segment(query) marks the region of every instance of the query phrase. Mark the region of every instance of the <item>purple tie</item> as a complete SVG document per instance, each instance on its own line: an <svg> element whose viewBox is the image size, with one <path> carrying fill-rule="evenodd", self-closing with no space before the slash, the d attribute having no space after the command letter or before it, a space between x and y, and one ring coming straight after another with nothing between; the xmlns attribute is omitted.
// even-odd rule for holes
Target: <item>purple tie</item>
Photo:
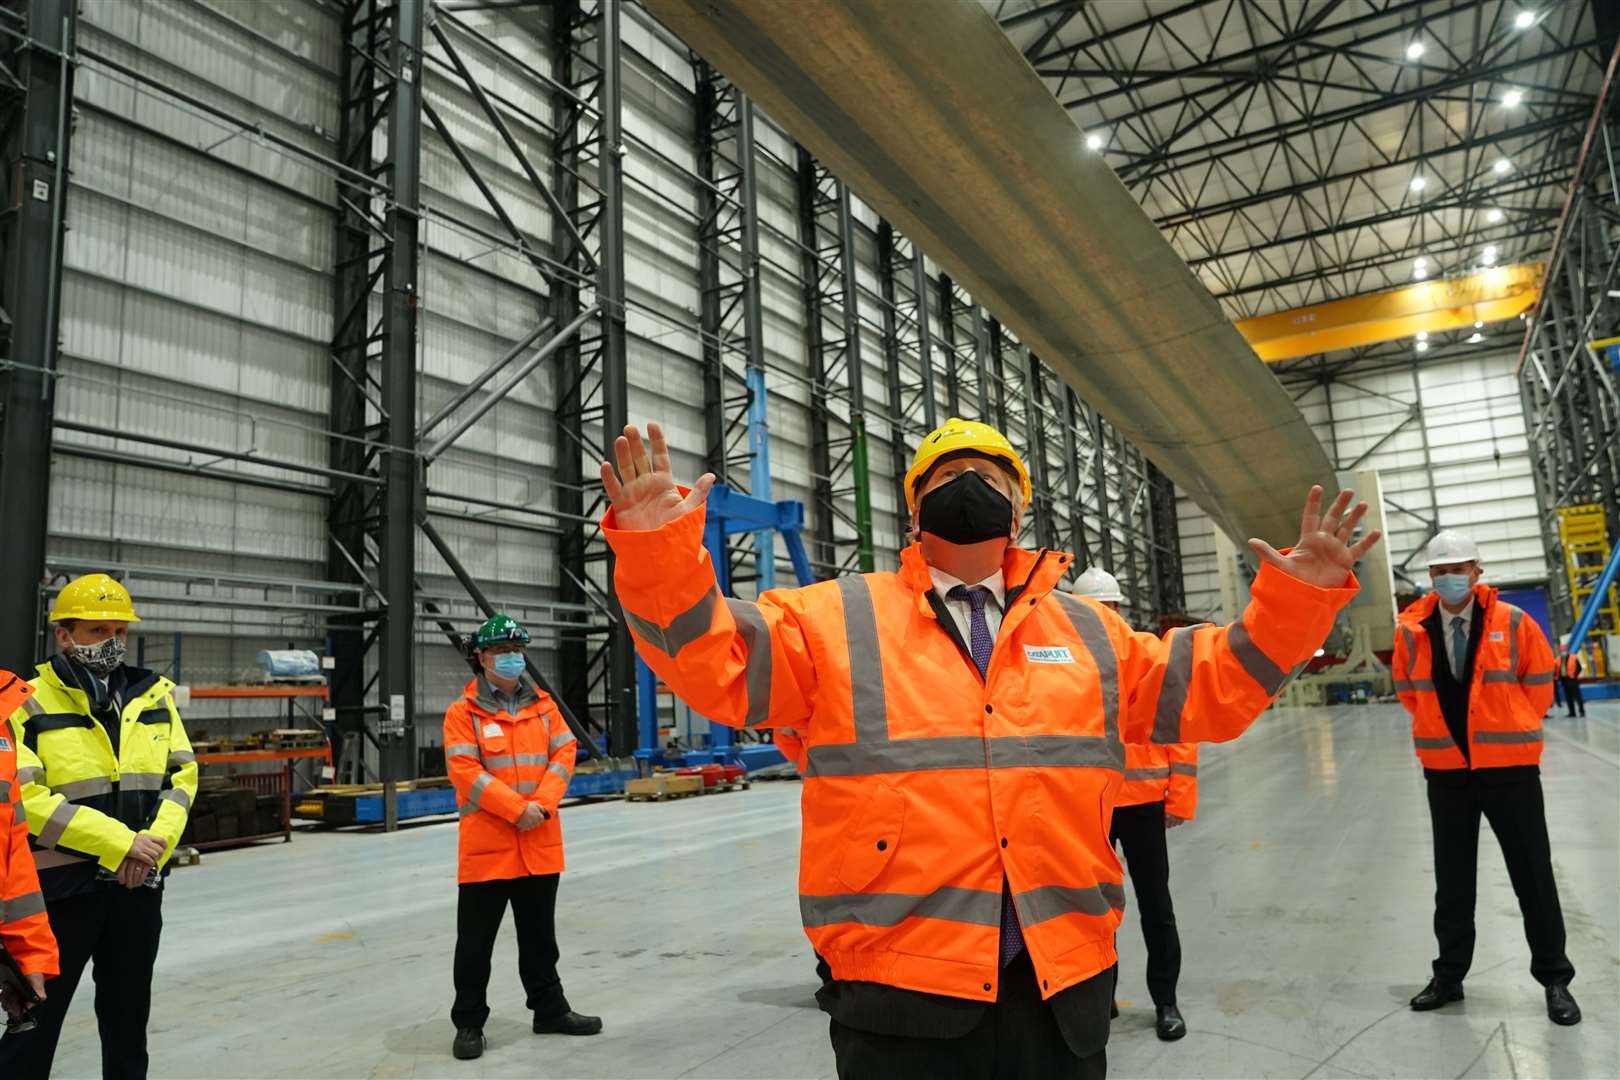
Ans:
<svg viewBox="0 0 1620 1080"><path fill-rule="evenodd" d="M947 595L950 600L966 601L971 607L969 647L972 658L982 677L986 676L994 645L985 614L985 606L991 594L987 587L958 585L949 590ZM1004 876L1002 904L1000 957L1002 967L1007 966L1025 947L1009 883Z"/></svg>

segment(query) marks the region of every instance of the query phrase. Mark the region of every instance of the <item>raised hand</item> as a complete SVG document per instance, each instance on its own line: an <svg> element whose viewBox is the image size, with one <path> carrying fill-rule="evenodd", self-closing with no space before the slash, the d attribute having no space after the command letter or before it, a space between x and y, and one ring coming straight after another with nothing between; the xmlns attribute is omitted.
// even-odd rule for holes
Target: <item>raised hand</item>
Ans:
<svg viewBox="0 0 1620 1080"><path fill-rule="evenodd" d="M699 477L688 495L682 496L673 477L667 444L660 425L649 422L647 432L651 447L650 455L636 426L627 426L613 446L618 469L606 461L601 464L602 482L613 507L619 528L634 531L654 530L685 515L703 503L716 479L711 472Z"/></svg>
<svg viewBox="0 0 1620 1080"><path fill-rule="evenodd" d="M1350 541L1358 524L1368 508L1364 501L1351 508L1354 491L1342 490L1324 514L1322 507L1324 492L1321 486L1312 486L1303 511L1299 540L1286 556L1261 539L1249 539L1249 545L1260 558L1293 577L1321 588L1336 588L1346 584L1354 565L1381 539L1381 532L1376 529L1352 545Z"/></svg>

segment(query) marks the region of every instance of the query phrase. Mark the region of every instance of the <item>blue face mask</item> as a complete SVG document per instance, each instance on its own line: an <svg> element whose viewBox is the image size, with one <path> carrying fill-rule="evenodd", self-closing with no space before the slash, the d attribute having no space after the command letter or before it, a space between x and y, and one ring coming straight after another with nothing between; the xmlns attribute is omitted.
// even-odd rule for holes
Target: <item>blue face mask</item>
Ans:
<svg viewBox="0 0 1620 1080"><path fill-rule="evenodd" d="M526 668L525 659L521 653L504 653L495 657L493 668L494 674L504 679L515 679L522 675Z"/></svg>
<svg viewBox="0 0 1620 1080"><path fill-rule="evenodd" d="M1445 602L1454 606L1459 605L1468 598L1472 591L1471 574L1452 574L1438 575L1433 580L1435 590Z"/></svg>

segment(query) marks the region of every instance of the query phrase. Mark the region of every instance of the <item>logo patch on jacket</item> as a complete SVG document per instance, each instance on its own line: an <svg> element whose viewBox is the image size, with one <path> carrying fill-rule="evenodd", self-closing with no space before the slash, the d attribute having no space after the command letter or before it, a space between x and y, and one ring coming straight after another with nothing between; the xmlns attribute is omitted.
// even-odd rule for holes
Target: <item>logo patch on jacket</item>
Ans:
<svg viewBox="0 0 1620 1080"><path fill-rule="evenodd" d="M1027 662L1037 664L1069 664L1074 663L1074 658L1069 648L1061 646L1038 646L1024 645L1023 649Z"/></svg>
<svg viewBox="0 0 1620 1080"><path fill-rule="evenodd" d="M1502 642L1505 640L1505 636L1504 632L1498 631L1493 631L1490 635L1490 640L1493 642Z"/></svg>
<svg viewBox="0 0 1620 1080"><path fill-rule="evenodd" d="M489 738L498 738L504 734L503 730L500 724L493 722L486 723L483 729L483 736Z"/></svg>
<svg viewBox="0 0 1620 1080"><path fill-rule="evenodd" d="M0 735L0 752L8 752L12 750L12 745L8 738Z"/></svg>

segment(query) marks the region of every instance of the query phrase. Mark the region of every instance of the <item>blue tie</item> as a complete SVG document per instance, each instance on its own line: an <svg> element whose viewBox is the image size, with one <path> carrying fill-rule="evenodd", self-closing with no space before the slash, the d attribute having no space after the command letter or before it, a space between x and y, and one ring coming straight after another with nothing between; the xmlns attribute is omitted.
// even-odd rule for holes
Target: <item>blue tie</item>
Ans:
<svg viewBox="0 0 1620 1080"><path fill-rule="evenodd" d="M1453 677L1460 683L1465 681L1465 675L1464 668L1467 662L1467 637L1464 631L1462 618L1458 616L1452 618L1452 650L1453 654L1452 669Z"/></svg>
<svg viewBox="0 0 1620 1080"><path fill-rule="evenodd" d="M985 614L985 606L991 594L987 587L958 585L947 593L948 599L967 602L971 608L969 644L971 656L983 679L986 675L994 644ZM1015 907L1012 901L1009 884L1004 876L1000 958L1002 967L1007 966L1025 947Z"/></svg>

